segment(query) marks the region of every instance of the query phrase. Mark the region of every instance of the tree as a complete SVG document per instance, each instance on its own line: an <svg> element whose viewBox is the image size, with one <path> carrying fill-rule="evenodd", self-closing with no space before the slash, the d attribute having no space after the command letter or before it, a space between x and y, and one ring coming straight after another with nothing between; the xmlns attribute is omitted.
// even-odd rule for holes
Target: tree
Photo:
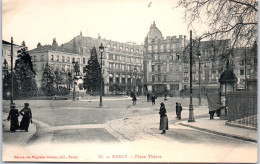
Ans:
<svg viewBox="0 0 260 164"><path fill-rule="evenodd" d="M89 61L88 59L88 64L85 69L86 69L86 75L84 79L84 88L88 90L89 91L100 91L101 85L100 86L101 80L101 69L100 65L98 61L96 49L94 46L91 51L91 55Z"/></svg>
<svg viewBox="0 0 260 164"><path fill-rule="evenodd" d="M230 45L229 52L222 55L227 61L232 59L232 52L235 47L252 47L253 43L257 41L258 33L257 34L258 20L258 0L195 0L179 0L177 7L185 7L185 12L184 17L187 23L189 28L193 29L194 33L199 33L196 29L196 25L198 28L198 24L202 24L206 25L208 29L200 32L202 33L197 36L198 41L208 38L207 39L215 40L230 39Z"/></svg>
<svg viewBox="0 0 260 164"><path fill-rule="evenodd" d="M57 71L54 71L55 76L54 81L54 82L56 85L57 92L59 89L60 88L58 88L60 84L62 84L63 79L64 79L62 75L61 75L59 71L55 70Z"/></svg>
<svg viewBox="0 0 260 164"><path fill-rule="evenodd" d="M41 88L47 96L48 95L54 95L55 93L54 80L55 82L55 74L51 66L47 65L49 64L47 62L44 68L42 77L41 82Z"/></svg>
<svg viewBox="0 0 260 164"><path fill-rule="evenodd" d="M37 91L37 86L35 80L35 76L36 74L33 68L33 65L31 60L31 56L29 55L27 47L26 47L24 41L23 43L24 47L23 47L19 50L18 51L18 56L17 54L18 59L15 61L14 74L14 96L21 96L26 97L36 95Z"/></svg>

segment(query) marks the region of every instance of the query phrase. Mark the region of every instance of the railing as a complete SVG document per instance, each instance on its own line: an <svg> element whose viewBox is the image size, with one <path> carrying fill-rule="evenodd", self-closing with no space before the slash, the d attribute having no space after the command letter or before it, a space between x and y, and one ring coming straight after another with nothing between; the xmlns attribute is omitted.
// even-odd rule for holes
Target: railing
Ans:
<svg viewBox="0 0 260 164"><path fill-rule="evenodd" d="M243 91L236 91L234 92L230 92L227 97L228 115L228 122L233 122L244 125L253 127L257 127L257 92Z"/></svg>

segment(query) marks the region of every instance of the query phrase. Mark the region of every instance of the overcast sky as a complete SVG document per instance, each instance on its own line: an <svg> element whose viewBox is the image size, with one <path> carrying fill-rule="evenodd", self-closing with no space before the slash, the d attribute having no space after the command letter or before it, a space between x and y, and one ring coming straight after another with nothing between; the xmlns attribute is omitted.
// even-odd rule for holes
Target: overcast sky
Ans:
<svg viewBox="0 0 260 164"><path fill-rule="evenodd" d="M183 19L183 9L175 8L177 0L3 0L2 5L2 40L10 41L12 35L15 44L21 44L24 39L29 49L37 48L35 47L40 41L42 45L53 43L51 42L55 37L59 45L69 41L82 32L83 36L88 36L97 38L98 34L103 38L121 42L133 41L139 44L143 43L144 39L148 32L151 24L154 20L157 26L161 31L164 37L176 35L185 35L189 34Z"/></svg>

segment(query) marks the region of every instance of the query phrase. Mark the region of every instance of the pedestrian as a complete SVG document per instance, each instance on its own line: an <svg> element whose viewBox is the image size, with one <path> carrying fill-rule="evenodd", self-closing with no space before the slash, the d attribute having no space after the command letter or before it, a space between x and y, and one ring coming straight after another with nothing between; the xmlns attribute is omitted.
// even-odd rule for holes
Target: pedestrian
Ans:
<svg viewBox="0 0 260 164"><path fill-rule="evenodd" d="M179 106L178 102L176 102L176 118L178 118L178 106Z"/></svg>
<svg viewBox="0 0 260 164"><path fill-rule="evenodd" d="M30 122L32 123L32 116L31 109L29 107L29 103L24 103L24 108L19 112L23 117L20 124L20 130L26 130L24 131L28 132L28 130Z"/></svg>
<svg viewBox="0 0 260 164"><path fill-rule="evenodd" d="M132 99L134 107L136 104L137 99L135 94L134 94Z"/></svg>
<svg viewBox="0 0 260 164"><path fill-rule="evenodd" d="M149 102L150 98L150 94L151 93L147 92L147 102Z"/></svg>
<svg viewBox="0 0 260 164"><path fill-rule="evenodd" d="M210 117L210 119L214 119L215 110L213 111L209 111Z"/></svg>
<svg viewBox="0 0 260 164"><path fill-rule="evenodd" d="M166 134L166 130L168 130L168 118L166 114L166 110L165 105L164 103L159 104L161 105L159 115L160 113L160 125L159 130L163 130L161 134Z"/></svg>
<svg viewBox="0 0 260 164"><path fill-rule="evenodd" d="M152 105L155 105L155 101L156 97L154 94L154 92L151 97L152 103Z"/></svg>
<svg viewBox="0 0 260 164"><path fill-rule="evenodd" d="M179 103L178 106L178 119L180 120L181 119L181 115L182 109L181 103Z"/></svg>
<svg viewBox="0 0 260 164"><path fill-rule="evenodd" d="M167 101L167 93L165 93L164 101Z"/></svg>
<svg viewBox="0 0 260 164"><path fill-rule="evenodd" d="M18 128L19 130L19 124L18 120L19 114L18 109L14 108L16 107L14 102L13 104L12 102L11 106L11 110L10 108L9 114L7 120L9 121L11 118L10 127L10 131L13 132L15 132Z"/></svg>

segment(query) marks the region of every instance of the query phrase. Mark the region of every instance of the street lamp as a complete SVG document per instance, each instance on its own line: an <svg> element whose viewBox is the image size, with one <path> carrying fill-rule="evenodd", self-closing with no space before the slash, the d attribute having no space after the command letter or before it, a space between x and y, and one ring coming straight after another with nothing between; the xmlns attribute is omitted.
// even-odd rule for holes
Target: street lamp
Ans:
<svg viewBox="0 0 260 164"><path fill-rule="evenodd" d="M198 51L198 55L197 53L199 60L199 101L198 105L201 105L201 70L200 72L201 66L201 60L200 62L201 55L200 51Z"/></svg>
<svg viewBox="0 0 260 164"><path fill-rule="evenodd" d="M102 99L103 89L102 74L102 55L104 51L104 45L103 47L102 42L100 46L99 45L99 49L101 56L101 60L100 64L101 62L100 67L100 87L101 85L100 90L100 100L99 107L103 107Z"/></svg>
<svg viewBox="0 0 260 164"><path fill-rule="evenodd" d="M192 58L192 30L190 30L190 98L189 113L189 117L188 122L195 122L193 110L195 109L193 109L192 98L192 67L193 63Z"/></svg>

